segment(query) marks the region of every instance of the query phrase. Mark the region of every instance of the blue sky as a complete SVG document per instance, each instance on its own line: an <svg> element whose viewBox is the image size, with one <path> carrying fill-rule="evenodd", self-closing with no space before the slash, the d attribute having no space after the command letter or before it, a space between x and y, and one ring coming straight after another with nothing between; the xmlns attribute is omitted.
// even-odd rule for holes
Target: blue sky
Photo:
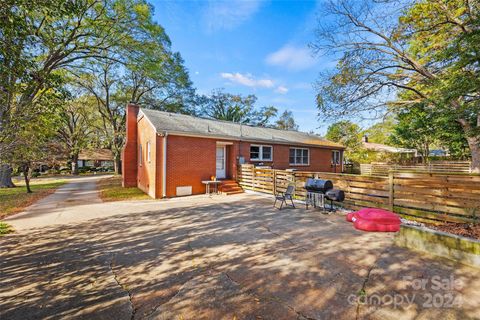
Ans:
<svg viewBox="0 0 480 320"><path fill-rule="evenodd" d="M151 2L155 8L155 18L165 29L172 41L173 49L180 52L184 59L192 80L199 93L208 94L215 88L224 88L226 92L245 94L254 94L258 97L257 106L274 105L281 112L286 109L291 110L302 131L313 131L324 134L326 126L318 121L315 103L315 92L312 86L320 71L333 66L334 62L325 58L314 58L307 45L313 40L317 16L322 2L308 1L257 1L253 0L207 1L172 1L156 0Z"/></svg>

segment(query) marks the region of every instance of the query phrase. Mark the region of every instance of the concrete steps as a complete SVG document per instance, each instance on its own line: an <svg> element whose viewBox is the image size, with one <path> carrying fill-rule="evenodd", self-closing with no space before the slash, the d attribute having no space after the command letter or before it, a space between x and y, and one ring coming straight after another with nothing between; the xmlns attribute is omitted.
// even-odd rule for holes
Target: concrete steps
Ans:
<svg viewBox="0 0 480 320"><path fill-rule="evenodd" d="M237 194L242 193L244 192L242 188L238 184L236 181L232 180L223 180L222 183L219 188L219 191L227 195Z"/></svg>

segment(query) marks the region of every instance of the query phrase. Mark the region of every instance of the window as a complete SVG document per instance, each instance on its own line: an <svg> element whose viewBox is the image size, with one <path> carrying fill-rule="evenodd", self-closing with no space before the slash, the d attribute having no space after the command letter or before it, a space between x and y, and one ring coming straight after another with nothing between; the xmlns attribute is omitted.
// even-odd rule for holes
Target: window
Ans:
<svg viewBox="0 0 480 320"><path fill-rule="evenodd" d="M290 148L289 159L289 163L292 165L308 165L309 163L309 149L301 148Z"/></svg>
<svg viewBox="0 0 480 320"><path fill-rule="evenodd" d="M151 160L151 149L150 142L147 142L147 160L150 164Z"/></svg>
<svg viewBox="0 0 480 320"><path fill-rule="evenodd" d="M142 165L142 146L143 145L139 144L139 148L138 159L138 163L141 167Z"/></svg>
<svg viewBox="0 0 480 320"><path fill-rule="evenodd" d="M332 152L332 164L336 165L340 165L341 163L341 155L340 151L334 150Z"/></svg>
<svg viewBox="0 0 480 320"><path fill-rule="evenodd" d="M251 145L250 148L250 160L255 161L272 161L272 146L258 145Z"/></svg>

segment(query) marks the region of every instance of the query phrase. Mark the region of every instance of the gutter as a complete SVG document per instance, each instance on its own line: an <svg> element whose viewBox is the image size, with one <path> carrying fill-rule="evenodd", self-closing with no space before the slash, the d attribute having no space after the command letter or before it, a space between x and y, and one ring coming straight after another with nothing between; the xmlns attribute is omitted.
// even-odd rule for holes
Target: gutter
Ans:
<svg viewBox="0 0 480 320"><path fill-rule="evenodd" d="M193 137L214 139L218 139L236 141L250 142L257 143L272 144L289 145L298 146L313 147L325 149L342 150L346 149L346 146L337 145L333 146L302 143L295 142L282 140L271 140L257 139L245 137L239 137L241 138L235 137L222 135L208 134L204 134L192 133L181 131L170 131L170 135L180 136Z"/></svg>

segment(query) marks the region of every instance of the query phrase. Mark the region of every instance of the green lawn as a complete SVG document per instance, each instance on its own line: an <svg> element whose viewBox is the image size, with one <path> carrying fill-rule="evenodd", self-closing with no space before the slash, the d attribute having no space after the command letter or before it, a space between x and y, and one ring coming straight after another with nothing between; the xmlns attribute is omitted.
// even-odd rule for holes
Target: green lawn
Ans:
<svg viewBox="0 0 480 320"><path fill-rule="evenodd" d="M13 230L10 225L9 225L5 223L0 221L0 237L6 234L13 232Z"/></svg>
<svg viewBox="0 0 480 320"><path fill-rule="evenodd" d="M121 176L117 176L109 178L105 178L98 181L97 185L100 192L100 196L103 201L110 201L133 200L146 200L151 199L149 196L139 189L135 187L131 188L123 188L121 184Z"/></svg>
<svg viewBox="0 0 480 320"><path fill-rule="evenodd" d="M0 189L0 219L4 218L10 215L20 212L25 208L42 198L52 193L60 186L66 182L64 180L52 179L33 179L31 182L31 188L33 193L29 194L26 192L26 188L23 181L21 182L15 182L17 186L16 188L6 188Z"/></svg>

